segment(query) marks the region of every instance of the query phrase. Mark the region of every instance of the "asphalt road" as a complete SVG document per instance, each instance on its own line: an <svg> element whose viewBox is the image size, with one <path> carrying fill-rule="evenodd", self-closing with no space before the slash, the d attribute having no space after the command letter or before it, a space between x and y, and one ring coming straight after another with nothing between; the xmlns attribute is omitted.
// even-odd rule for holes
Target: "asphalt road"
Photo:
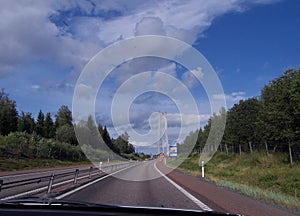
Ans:
<svg viewBox="0 0 300 216"><path fill-rule="evenodd" d="M14 174L4 175L0 177L0 178L4 183L8 183L18 181L27 180L25 179L40 178L50 176L51 176L53 172L55 175L69 172L71 173L75 173L75 168L68 168L70 169L50 170L35 172L24 173L18 174ZM48 179L47 181L43 182L24 185L21 187L14 187L7 189L3 190L3 188L0 193L0 199L1 199L23 193L24 192L47 186L49 181ZM85 167L80 167L77 169L82 170L89 169L88 165ZM70 179L71 178L71 174L70 173L70 177L63 178L62 180Z"/></svg>
<svg viewBox="0 0 300 216"><path fill-rule="evenodd" d="M196 201L190 198L177 188L164 177L159 172L155 166L156 161L150 161L148 162L140 163L116 174L103 179L80 190L63 198L63 199L89 202L103 204L113 204L131 206L140 206L161 207L172 208L195 209L202 209Z"/></svg>
<svg viewBox="0 0 300 216"><path fill-rule="evenodd" d="M47 188L49 181L51 175L54 174L54 179L53 184L57 184L57 183L69 181L73 182L75 174L75 170L79 169L78 178L87 178L89 175L89 170L91 166L78 166L78 167L55 169L49 169L37 171L24 171L24 173L17 173L13 172L5 173L0 173L0 178L5 184L14 182L19 181L29 180L35 178L39 179L40 177L44 180L38 183L37 184L38 179L31 184L26 184L22 185L22 181L20 186L14 186L10 188L4 188L7 186L3 186L2 190L0 190L0 200L5 199L18 198L23 196L27 196L31 195L30 191L39 191L43 188ZM102 169L105 173L109 173L115 170L120 169L129 165L131 163L125 162L127 163L117 163L103 164ZM97 168L93 170L92 175L98 175L99 173ZM66 176L59 177L60 174L66 174Z"/></svg>
<svg viewBox="0 0 300 216"><path fill-rule="evenodd" d="M225 188L217 186L212 183L200 178L175 170L169 168L156 160L136 163L121 164L107 167L105 171L108 175L100 175L90 180L84 184L76 186L64 191L62 187L52 194L58 199L72 200L103 204L113 204L127 206L142 206L191 209L213 210L223 212L238 213L248 215L257 215L276 216L299 215L299 213L257 200L251 198ZM49 169L41 172L17 173L12 173L8 175L2 175L1 179L8 181L18 178L19 179L48 174ZM0 199L5 195L17 194L17 188L11 188L0 192ZM68 171L68 169L54 170L59 173ZM22 190L28 190L30 185L26 185Z"/></svg>

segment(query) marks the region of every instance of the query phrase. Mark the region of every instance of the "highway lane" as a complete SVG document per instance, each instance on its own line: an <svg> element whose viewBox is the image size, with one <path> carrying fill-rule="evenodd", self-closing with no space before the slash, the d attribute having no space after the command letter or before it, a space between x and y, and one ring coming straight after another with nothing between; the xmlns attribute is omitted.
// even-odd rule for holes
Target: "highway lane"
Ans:
<svg viewBox="0 0 300 216"><path fill-rule="evenodd" d="M61 181L72 178L75 174L75 172L76 168L65 168L67 169L51 170L44 171L38 172L33 172L18 174L13 174L1 176L0 179L5 183L15 182L16 181L20 181L28 179L37 178L49 177L53 174L52 173L56 175L66 173L70 173L70 175L60 179ZM33 190L47 186L49 182L49 180L45 178L44 182L29 184L18 187L14 187L6 189L2 189L0 193L0 199L5 199L12 196L16 195L21 194L24 192ZM80 171L82 171L90 168L90 166L86 166L84 167L78 167L80 173L79 176L86 175L86 173L81 173ZM74 175L71 174L74 173Z"/></svg>
<svg viewBox="0 0 300 216"><path fill-rule="evenodd" d="M103 175L93 179L89 182L62 193L56 194L56 198L69 200L90 202L104 204L112 204L134 206L164 207L173 208L213 210L224 212L239 213L247 215L265 215L276 216L299 215L291 211L253 199L230 190L215 185L202 179L177 171L172 171L167 167L157 161L148 161L150 162L131 163L126 167L113 170L107 175ZM168 173L167 177L162 173Z"/></svg>
<svg viewBox="0 0 300 216"><path fill-rule="evenodd" d="M0 176L0 178L5 184L17 181L21 181L28 180L34 178L42 178L44 181L37 183L39 180L35 180L32 184L27 184L20 186L8 188L4 188L7 186L4 186L0 192L0 199L16 198L33 194L32 191L36 191L39 192L43 190L45 191L49 183L50 177L53 173L55 177L54 178L53 185L56 185L62 182L73 182L75 175L75 170L78 169L79 171L78 175L78 179L85 178L89 178L89 171L91 166L79 166L77 167L68 168L62 169L57 169L41 171L40 172L36 171L18 174L14 174L4 175ZM131 163L125 162L119 162L117 163L103 164L102 169L105 173L109 173L128 165ZM96 167L90 175L97 175L100 173ZM59 177L60 174L68 174L63 177Z"/></svg>
<svg viewBox="0 0 300 216"><path fill-rule="evenodd" d="M113 175L103 179L76 192L63 198L63 199L89 202L103 204L112 204L132 206L139 206L162 207L172 208L195 209L203 209L190 198L172 184L158 172L155 166L156 161L150 161L148 162L140 163L137 165Z"/></svg>
<svg viewBox="0 0 300 216"><path fill-rule="evenodd" d="M12 198L16 198L33 194L33 191L39 191L46 190L52 173L54 174L54 179L53 184L55 185L61 182L68 181L73 182L75 175L75 168L70 169L65 169L41 172L26 173L22 174L12 175L0 177L1 180L6 184L17 181L24 181L26 183L19 182L20 186L10 185L4 185L0 193L0 200L5 199ZM89 167L79 168L78 179L83 178L88 178L89 174ZM93 170L92 175L96 175L100 172L96 170ZM58 174L66 174L68 175L59 177ZM26 181L35 178L35 181ZM46 189L41 189L45 187ZM11 188L6 188L9 187Z"/></svg>

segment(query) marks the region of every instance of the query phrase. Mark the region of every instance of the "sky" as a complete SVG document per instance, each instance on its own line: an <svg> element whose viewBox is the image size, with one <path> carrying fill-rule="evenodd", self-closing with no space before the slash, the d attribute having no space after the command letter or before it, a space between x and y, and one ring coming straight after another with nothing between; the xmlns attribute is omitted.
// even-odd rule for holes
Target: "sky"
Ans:
<svg viewBox="0 0 300 216"><path fill-rule="evenodd" d="M92 0L48 1L34 1L0 0L0 85L17 104L18 111L31 112L35 117L40 109L44 112L51 112L53 116L61 105L68 105L71 110L77 81L88 62L99 52L117 43L133 37L147 35L159 35L175 38L188 44L200 52L210 64L218 76L224 92L227 110L241 99L259 96L262 88L288 68L300 68L300 48L300 2L296 0L255 0L251 1L239 0L151 1L134 0L128 1L96 1ZM97 94L95 104L95 120L108 127L111 136L116 137L121 133L129 130L130 141L135 144L138 149L154 151L155 147L149 137L155 136L159 111L167 112L169 140L171 144L182 141L188 133L204 125L212 114L212 108L205 87L196 79L205 77L206 71L199 68L192 73L177 62L153 57L143 57L124 62L116 67L106 78L99 89L93 89ZM192 105L183 99L188 97L182 93L181 98L171 97L155 91L156 88L174 89L174 85L167 87L169 82L159 77L158 71L173 77L184 84L195 100L198 113L180 113L178 100L192 110ZM116 104L117 109L112 109L113 98L121 87L120 96ZM129 107L123 108L121 101L134 97ZM140 94L135 91L144 86L154 90ZM146 135L143 140L138 140L134 133ZM123 119L128 116L129 123ZM141 74L139 81L134 80ZM116 111L116 115L112 116L112 111ZM114 120L121 124L115 125ZM82 111L86 108L82 104Z"/></svg>

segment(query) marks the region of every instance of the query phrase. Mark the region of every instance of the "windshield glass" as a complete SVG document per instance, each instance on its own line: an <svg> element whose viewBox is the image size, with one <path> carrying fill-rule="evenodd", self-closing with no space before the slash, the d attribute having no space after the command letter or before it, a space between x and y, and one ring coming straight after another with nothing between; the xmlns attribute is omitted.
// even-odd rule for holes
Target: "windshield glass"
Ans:
<svg viewBox="0 0 300 216"><path fill-rule="evenodd" d="M80 0L64 1L4 1L0 2L0 195L1 201L37 197L52 198L57 200L126 206L138 206L238 213L250 215L294 215L300 211L300 55L300 5L298 1L279 0L235 1L109 1Z"/></svg>

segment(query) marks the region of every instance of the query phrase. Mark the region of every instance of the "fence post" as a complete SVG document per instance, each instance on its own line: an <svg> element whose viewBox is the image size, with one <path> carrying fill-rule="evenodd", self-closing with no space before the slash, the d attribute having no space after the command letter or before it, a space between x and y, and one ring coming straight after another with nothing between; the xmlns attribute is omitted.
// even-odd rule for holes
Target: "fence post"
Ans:
<svg viewBox="0 0 300 216"><path fill-rule="evenodd" d="M204 161L202 161L202 178L204 178Z"/></svg>
<svg viewBox="0 0 300 216"><path fill-rule="evenodd" d="M79 171L79 169L76 169L75 172L74 180L73 184L76 184L77 183L77 179Z"/></svg>
<svg viewBox="0 0 300 216"><path fill-rule="evenodd" d="M3 183L3 180L1 178L0 183L0 191L1 191Z"/></svg>
<svg viewBox="0 0 300 216"><path fill-rule="evenodd" d="M50 178L48 186L47 193L50 193L51 191L54 179L54 174L53 172Z"/></svg>
<svg viewBox="0 0 300 216"><path fill-rule="evenodd" d="M101 174L102 168L102 161L100 161L99 164L99 174Z"/></svg>

